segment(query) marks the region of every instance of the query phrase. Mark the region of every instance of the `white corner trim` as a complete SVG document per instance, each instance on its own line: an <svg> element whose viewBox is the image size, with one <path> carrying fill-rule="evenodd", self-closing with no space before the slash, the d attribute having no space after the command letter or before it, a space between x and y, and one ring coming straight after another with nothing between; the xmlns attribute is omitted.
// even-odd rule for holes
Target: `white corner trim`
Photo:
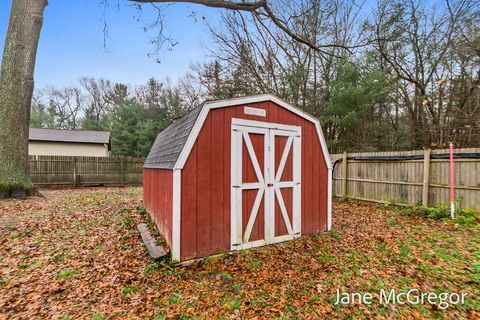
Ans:
<svg viewBox="0 0 480 320"><path fill-rule="evenodd" d="M177 169L173 169L173 192L172 215L172 234L171 257L172 261L180 261L180 240L181 242L180 233L180 221L181 217L180 213L181 207L181 170Z"/></svg>
<svg viewBox="0 0 480 320"><path fill-rule="evenodd" d="M328 168L328 182L327 201L327 231L330 231L332 227L332 178L333 168L329 167L331 168Z"/></svg>
<svg viewBox="0 0 480 320"><path fill-rule="evenodd" d="M302 110L291 105L277 97L271 94L262 94L260 95L234 98L222 100L210 101L205 102L201 110L182 150L174 166L174 169L182 169L192 149L200 131L210 110L213 109L226 107L243 104L249 104L267 101L271 101L284 108L294 113L315 124L317 133L323 153L324 160L328 169L332 168L331 162L326 142L318 119L305 112Z"/></svg>
<svg viewBox="0 0 480 320"><path fill-rule="evenodd" d="M192 150L196 140L209 112L210 108L208 106L206 102L202 107L202 108L189 135L175 164L173 169L183 169L187 159Z"/></svg>

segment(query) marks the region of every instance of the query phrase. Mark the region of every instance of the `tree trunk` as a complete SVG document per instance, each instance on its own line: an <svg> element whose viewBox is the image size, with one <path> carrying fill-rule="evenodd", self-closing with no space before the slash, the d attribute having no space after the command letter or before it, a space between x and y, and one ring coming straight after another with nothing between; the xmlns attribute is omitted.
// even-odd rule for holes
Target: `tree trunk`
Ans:
<svg viewBox="0 0 480 320"><path fill-rule="evenodd" d="M10 15L0 74L0 197L11 196L24 197L26 191L32 186L28 170L28 142L30 107L34 84L34 70L38 43L42 25L44 8L48 5L48 0L13 0Z"/></svg>

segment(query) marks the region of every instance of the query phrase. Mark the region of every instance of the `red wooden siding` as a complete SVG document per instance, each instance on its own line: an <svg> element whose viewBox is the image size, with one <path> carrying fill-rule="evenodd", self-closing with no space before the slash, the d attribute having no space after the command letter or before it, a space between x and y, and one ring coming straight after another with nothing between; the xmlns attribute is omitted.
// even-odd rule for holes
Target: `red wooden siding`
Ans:
<svg viewBox="0 0 480 320"><path fill-rule="evenodd" d="M144 194L144 206L156 224L161 234L165 239L168 245L171 247L172 241L172 212L173 190L173 171L166 169L160 169L144 168L143 178Z"/></svg>
<svg viewBox="0 0 480 320"><path fill-rule="evenodd" d="M210 111L182 171L181 180L181 260L185 260L205 256L230 250L230 174L231 122L232 118L239 118L290 125L302 126L302 181L301 212L302 234L327 230L327 209L328 171L314 124L271 102L262 102L248 105L266 110L267 117L252 116L244 114L244 105L215 109ZM263 168L263 155L261 151L260 140L251 135L252 142L259 155L259 163ZM263 219L252 231L252 239L263 236ZM249 168L248 154L244 152L244 172L248 172L248 177L254 176L253 168ZM289 159L283 177L284 181L292 176L291 159ZM249 210L253 204L255 193L243 198ZM292 195L287 192L283 195L287 206L291 207ZM278 136L275 147L282 151L285 142ZM280 234L286 233L285 226L278 225ZM259 215L263 215L263 201Z"/></svg>

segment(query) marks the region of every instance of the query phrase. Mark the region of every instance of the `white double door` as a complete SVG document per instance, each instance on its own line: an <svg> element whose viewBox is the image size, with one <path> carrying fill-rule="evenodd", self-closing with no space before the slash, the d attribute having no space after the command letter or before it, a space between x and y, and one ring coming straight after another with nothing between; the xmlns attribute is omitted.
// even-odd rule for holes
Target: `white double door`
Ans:
<svg viewBox="0 0 480 320"><path fill-rule="evenodd" d="M238 119L233 119L231 135L231 250L237 250L289 240L299 236L301 231L301 127Z"/></svg>

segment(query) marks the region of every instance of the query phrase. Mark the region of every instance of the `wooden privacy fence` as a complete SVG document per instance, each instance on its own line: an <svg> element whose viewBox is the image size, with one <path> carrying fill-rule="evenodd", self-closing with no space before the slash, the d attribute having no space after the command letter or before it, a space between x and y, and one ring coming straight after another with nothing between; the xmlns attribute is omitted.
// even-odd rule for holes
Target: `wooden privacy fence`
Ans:
<svg viewBox="0 0 480 320"><path fill-rule="evenodd" d="M75 186L112 185L134 185L142 183L143 174L142 170L144 158L118 157L92 157L70 156L29 156L29 163L30 175L33 183L37 185L64 185Z"/></svg>
<svg viewBox="0 0 480 320"><path fill-rule="evenodd" d="M449 203L449 159L431 159L433 154L449 154L448 148L441 150L428 150L393 152L387 152L336 154L331 156L333 162L344 157L399 156L424 156L419 160L398 160L392 161L368 159L364 160L352 160L337 162L333 176L333 196L378 202L387 202L412 205L421 204L432 206ZM480 212L480 159L463 159L455 158L455 195L461 207L474 209ZM480 153L480 148L456 149L454 154L471 153Z"/></svg>

